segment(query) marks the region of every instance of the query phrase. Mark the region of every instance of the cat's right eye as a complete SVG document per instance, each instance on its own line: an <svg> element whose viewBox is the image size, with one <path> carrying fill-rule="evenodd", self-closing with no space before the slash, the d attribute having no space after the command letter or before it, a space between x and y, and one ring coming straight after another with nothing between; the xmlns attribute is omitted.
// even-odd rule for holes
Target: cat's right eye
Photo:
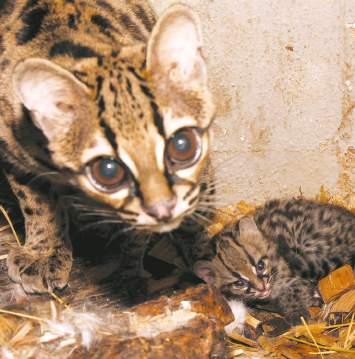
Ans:
<svg viewBox="0 0 355 359"><path fill-rule="evenodd" d="M92 184L99 190L103 192L111 193L116 191L122 187L127 181L126 169L124 167L120 162L112 158L108 158L102 157L94 160L89 163L86 170L89 178Z"/></svg>
<svg viewBox="0 0 355 359"><path fill-rule="evenodd" d="M257 264L256 266L257 272L261 272L264 271L265 267L266 267L265 262L265 260L264 259L260 259Z"/></svg>

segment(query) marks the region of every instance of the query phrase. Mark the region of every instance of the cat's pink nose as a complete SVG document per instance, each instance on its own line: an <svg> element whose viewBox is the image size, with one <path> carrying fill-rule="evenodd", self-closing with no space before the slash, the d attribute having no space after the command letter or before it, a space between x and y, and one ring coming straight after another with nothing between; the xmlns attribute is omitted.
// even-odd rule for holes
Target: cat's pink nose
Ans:
<svg viewBox="0 0 355 359"><path fill-rule="evenodd" d="M159 221L167 221L171 219L173 212L174 209L176 205L176 197L173 197L173 198L169 200L165 200L157 203L152 206L148 207L145 208L147 214L148 214L153 217Z"/></svg>
<svg viewBox="0 0 355 359"><path fill-rule="evenodd" d="M257 297L262 299L265 298L269 297L271 293L272 292L268 289L265 289L261 291L257 294Z"/></svg>

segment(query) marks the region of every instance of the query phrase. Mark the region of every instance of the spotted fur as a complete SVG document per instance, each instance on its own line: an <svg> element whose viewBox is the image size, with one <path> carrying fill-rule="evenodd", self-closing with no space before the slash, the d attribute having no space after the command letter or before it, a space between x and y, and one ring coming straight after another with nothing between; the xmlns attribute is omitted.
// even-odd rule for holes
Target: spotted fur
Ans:
<svg viewBox="0 0 355 359"><path fill-rule="evenodd" d="M317 301L314 296L316 289L316 284L320 278L326 276L329 272L346 263L355 264L355 215L343 208L337 206L318 203L301 199L296 200L276 200L268 202L256 211L254 217L244 217L235 225L227 228L213 240L214 253L209 260L197 261L194 268L197 275L206 281L215 285L230 299L242 299L251 304L257 304L276 308L287 315L291 322L299 321L300 315L307 315L307 308Z"/></svg>
<svg viewBox="0 0 355 359"><path fill-rule="evenodd" d="M181 5L172 6L157 21L154 13L145 0L87 0L1 0L0 5L0 150L1 165L20 204L25 219L26 233L26 246L8 255L9 274L16 282L21 282L28 292L41 292L67 284L71 263L71 250L67 237L65 216L58 213L68 188L75 191L81 208L110 222L149 232L166 232L177 228L184 219L195 211L199 203L203 173L207 163L209 143L209 131L214 109L207 86L206 66L201 51L201 32L198 18L189 7ZM200 152L194 163L183 168L168 166L166 147L170 140L181 130L186 128L198 137ZM110 158L117 162L125 172L125 185L112 191L104 191L94 185L89 173L90 163L100 158Z"/></svg>

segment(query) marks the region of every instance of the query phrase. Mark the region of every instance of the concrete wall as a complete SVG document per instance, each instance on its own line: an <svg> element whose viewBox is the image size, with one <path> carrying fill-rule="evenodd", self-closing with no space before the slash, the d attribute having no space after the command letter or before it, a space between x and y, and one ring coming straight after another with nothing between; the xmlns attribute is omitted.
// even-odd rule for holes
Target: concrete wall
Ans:
<svg viewBox="0 0 355 359"><path fill-rule="evenodd" d="M200 15L204 32L205 52L208 58L211 87L218 107L218 115L214 128L215 137L214 146L215 163L222 163L231 158L226 166L221 165L218 175L229 183L223 195L231 202L245 200L257 203L272 197L299 194L300 188L306 196L313 196L318 193L321 185L345 199L355 208L355 0L186 0ZM176 1L172 0L151 0L158 13Z"/></svg>

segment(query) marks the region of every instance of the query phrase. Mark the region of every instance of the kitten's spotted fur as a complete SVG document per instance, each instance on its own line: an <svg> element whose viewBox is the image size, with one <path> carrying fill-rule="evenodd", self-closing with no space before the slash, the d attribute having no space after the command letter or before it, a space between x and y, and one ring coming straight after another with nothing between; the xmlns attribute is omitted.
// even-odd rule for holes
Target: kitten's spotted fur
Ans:
<svg viewBox="0 0 355 359"><path fill-rule="evenodd" d="M350 263L354 265L355 255L355 215L343 208L337 206L318 203L301 199L295 200L276 200L268 202L256 211L254 217L244 217L235 225L227 227L217 237L213 239L215 252L213 257L208 260L197 261L194 267L195 273L207 282L216 285L228 299L243 299L246 303L277 308L293 323L298 321L301 315L307 315L306 308L319 301L314 297L317 281L322 277L343 264Z"/></svg>
<svg viewBox="0 0 355 359"><path fill-rule="evenodd" d="M200 199L201 177L207 162L209 143L209 130L214 110L207 86L206 66L201 51L201 33L198 19L191 9L182 5L175 5L169 9L156 21L154 13L146 0L125 1L121 0L2 0L0 4L0 153L1 165L20 204L25 219L26 241L23 247L12 251L8 258L9 273L12 279L22 284L27 292L41 292L65 286L70 271L72 254L67 236L65 212L61 210L62 194L69 188L77 192L83 208L109 222L115 222L148 232L166 232L174 229L197 208Z"/></svg>

